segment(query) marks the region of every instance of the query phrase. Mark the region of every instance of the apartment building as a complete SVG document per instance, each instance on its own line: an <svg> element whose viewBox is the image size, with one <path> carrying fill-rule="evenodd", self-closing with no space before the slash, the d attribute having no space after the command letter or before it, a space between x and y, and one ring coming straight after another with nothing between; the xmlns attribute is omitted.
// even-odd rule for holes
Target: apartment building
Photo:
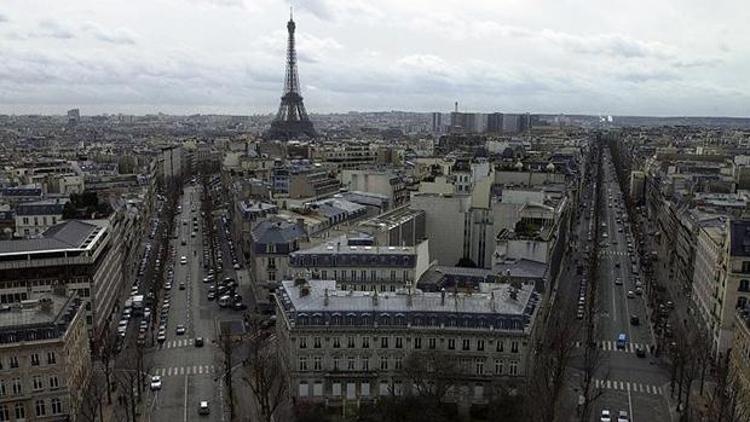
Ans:
<svg viewBox="0 0 750 422"><path fill-rule="evenodd" d="M48 296L56 286L64 286L71 291L76 291L85 304L85 319L92 337L105 328L110 318L122 285L122 262L120 246L109 220L70 220L50 228L38 239L0 241L0 304L10 304Z"/></svg>
<svg viewBox="0 0 750 422"><path fill-rule="evenodd" d="M745 306L737 309L734 322L734 334L730 356L730 381L736 390L736 401L738 408L737 414L742 415L750 415L750 306Z"/></svg>
<svg viewBox="0 0 750 422"><path fill-rule="evenodd" d="M343 236L304 250L297 251L290 254L289 263L291 275L302 274L309 272L315 274L314 278L337 280L337 287L342 290L347 290L391 292L404 288L408 284L414 285L429 267L429 256L428 241L426 240L415 246L377 246L371 237L349 237Z"/></svg>
<svg viewBox="0 0 750 422"><path fill-rule="evenodd" d="M425 353L441 354L447 366L458 368L447 401L484 404L489 398L490 385L525 377L532 345L530 341L534 328L539 296L531 284L514 286L506 284L484 286L480 293L424 293L410 288L392 292L342 290L337 288L338 280L297 280L283 282L276 295L277 317L277 336L280 354L293 396L296 400L322 402L334 405L353 400L368 401L383 395L410 393L413 383L403 371L410 356Z"/></svg>
<svg viewBox="0 0 750 422"><path fill-rule="evenodd" d="M85 318L84 302L75 295L65 296L49 295L39 299L29 300L0 307L0 421L75 421L90 378L91 360Z"/></svg>
<svg viewBox="0 0 750 422"><path fill-rule="evenodd" d="M17 206L15 215L16 225L15 237L26 237L39 235L50 227L63 221L63 211L66 203L69 201L66 197L46 200L22 203Z"/></svg>

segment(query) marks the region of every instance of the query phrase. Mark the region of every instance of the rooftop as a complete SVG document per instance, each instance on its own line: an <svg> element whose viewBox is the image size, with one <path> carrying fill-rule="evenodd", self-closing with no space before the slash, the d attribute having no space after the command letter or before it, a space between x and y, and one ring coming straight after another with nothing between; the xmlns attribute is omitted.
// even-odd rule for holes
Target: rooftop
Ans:
<svg viewBox="0 0 750 422"><path fill-rule="evenodd" d="M101 235L104 231L105 226L102 222L95 220L87 221L73 220L69 220L51 227L43 233L41 238L17 240L12 240L0 241L0 255L9 254L19 254L33 252L49 252L79 249L86 249L89 245L93 244L95 239Z"/></svg>
<svg viewBox="0 0 750 422"><path fill-rule="evenodd" d="M0 344L39 340L53 339L62 336L75 316L78 309L81 305L81 299L74 295L68 296L53 295L45 298L25 301L12 305L4 305L0 307Z"/></svg>
<svg viewBox="0 0 750 422"><path fill-rule="evenodd" d="M731 235L730 254L732 256L743 256L745 257L750 256L750 220L731 220L730 235Z"/></svg>
<svg viewBox="0 0 750 422"><path fill-rule="evenodd" d="M356 311L401 313L408 312L465 314L494 314L510 316L530 315L529 306L534 307L538 298L533 284L521 284L514 300L511 296L512 287L508 284L497 284L487 293L464 294L460 293L425 293L417 290L410 294L400 292L388 293L337 290L335 280L311 280L302 284L296 281L283 281L281 289L282 301L287 307L287 311L299 313L304 312L351 312Z"/></svg>

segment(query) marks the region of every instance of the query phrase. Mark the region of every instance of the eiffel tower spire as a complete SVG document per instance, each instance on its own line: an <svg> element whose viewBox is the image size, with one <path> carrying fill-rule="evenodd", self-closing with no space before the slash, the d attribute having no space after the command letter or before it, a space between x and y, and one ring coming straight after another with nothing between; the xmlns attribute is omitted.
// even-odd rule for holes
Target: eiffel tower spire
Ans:
<svg viewBox="0 0 750 422"><path fill-rule="evenodd" d="M316 136L312 123L309 119L303 103L303 97L301 96L297 64L295 44L295 34L296 25L293 19L293 13L290 7L290 19L287 24L288 35L287 52L287 58L284 89L279 109L270 129L266 134L269 138L286 140L304 135L310 137Z"/></svg>

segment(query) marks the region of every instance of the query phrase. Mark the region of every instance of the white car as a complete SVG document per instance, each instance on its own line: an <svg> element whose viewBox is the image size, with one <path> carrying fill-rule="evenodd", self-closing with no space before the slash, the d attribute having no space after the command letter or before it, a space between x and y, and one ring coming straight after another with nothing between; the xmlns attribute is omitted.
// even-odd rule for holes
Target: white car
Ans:
<svg viewBox="0 0 750 422"><path fill-rule="evenodd" d="M152 391L161 390L162 384L161 377L159 376L152 376L151 378L150 387Z"/></svg>
<svg viewBox="0 0 750 422"><path fill-rule="evenodd" d="M186 333L186 329L184 325L177 325L176 330L176 334L179 335L183 335Z"/></svg>
<svg viewBox="0 0 750 422"><path fill-rule="evenodd" d="M620 410L618 414L618 417L617 422L629 422L628 412L623 410Z"/></svg>
<svg viewBox="0 0 750 422"><path fill-rule="evenodd" d="M601 412L600 422L611 422L611 415L609 410L605 409L604 408Z"/></svg>
<svg viewBox="0 0 750 422"><path fill-rule="evenodd" d="M181 256L180 261L181 264L183 265L187 263L187 259L186 256Z"/></svg>

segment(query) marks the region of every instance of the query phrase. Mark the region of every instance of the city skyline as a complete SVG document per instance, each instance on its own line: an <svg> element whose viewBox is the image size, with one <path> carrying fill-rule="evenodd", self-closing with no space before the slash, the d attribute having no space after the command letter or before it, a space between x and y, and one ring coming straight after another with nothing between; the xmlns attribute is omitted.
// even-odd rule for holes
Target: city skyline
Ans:
<svg viewBox="0 0 750 422"><path fill-rule="evenodd" d="M747 116L750 102L750 84L740 76L750 72L743 23L749 13L732 0L706 6L698 2L630 2L605 10L592 2L471 2L346 2L318 0L292 2L298 27L298 49L302 91L311 114L363 110L450 111L457 100L462 111L675 116ZM6 2L0 10L0 40L5 58L0 65L0 114L62 114L68 108L79 107L83 113L270 114L276 110L284 80L286 23L289 2L273 0L162 1L137 7L82 1L62 6L54 2L36 2L33 8L20 1Z"/></svg>

